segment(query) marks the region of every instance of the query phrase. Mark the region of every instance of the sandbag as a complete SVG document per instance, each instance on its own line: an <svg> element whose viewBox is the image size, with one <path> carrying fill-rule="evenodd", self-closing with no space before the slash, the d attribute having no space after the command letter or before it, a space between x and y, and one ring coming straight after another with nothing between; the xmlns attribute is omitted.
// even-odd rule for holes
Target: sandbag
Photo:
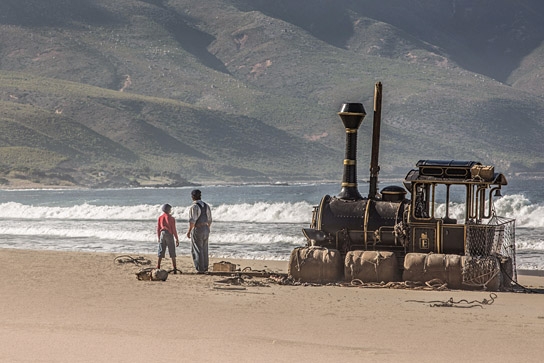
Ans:
<svg viewBox="0 0 544 363"><path fill-rule="evenodd" d="M397 258L394 252L386 251L349 251L346 255L344 266L344 274L346 281L352 281L356 279L366 282L391 282L400 280L400 273Z"/></svg>
<svg viewBox="0 0 544 363"><path fill-rule="evenodd" d="M298 247L293 250L290 257L288 269L288 273L289 277L297 281L311 283L317 283L322 284L336 282L343 280L343 260L340 252L335 249L330 249L314 246L308 247Z"/></svg>
<svg viewBox="0 0 544 363"><path fill-rule="evenodd" d="M424 283L434 279L438 279L446 283L449 288L456 289L479 290L498 291L501 287L501 283L500 262L496 256L475 257L443 254L433 254L410 253L405 256L404 265L403 280Z"/></svg>
<svg viewBox="0 0 544 363"><path fill-rule="evenodd" d="M494 177L494 166L475 165L471 167L471 176L473 179L477 179L487 181L492 181Z"/></svg>
<svg viewBox="0 0 544 363"><path fill-rule="evenodd" d="M455 289L459 289L463 288L462 280L463 264L463 256L451 254L438 254L408 253L405 257L404 263L403 280L424 283L436 279L446 283L449 288Z"/></svg>

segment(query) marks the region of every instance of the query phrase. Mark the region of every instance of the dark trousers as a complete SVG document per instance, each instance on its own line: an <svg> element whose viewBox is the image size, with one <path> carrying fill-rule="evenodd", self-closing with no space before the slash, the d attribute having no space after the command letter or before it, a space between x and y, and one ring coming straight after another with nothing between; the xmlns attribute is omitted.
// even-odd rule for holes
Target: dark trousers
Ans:
<svg viewBox="0 0 544 363"><path fill-rule="evenodd" d="M208 271L209 260L208 251L208 240L210 231L208 226L201 227L196 227L192 230L191 237L191 252L195 268L199 272L204 272Z"/></svg>

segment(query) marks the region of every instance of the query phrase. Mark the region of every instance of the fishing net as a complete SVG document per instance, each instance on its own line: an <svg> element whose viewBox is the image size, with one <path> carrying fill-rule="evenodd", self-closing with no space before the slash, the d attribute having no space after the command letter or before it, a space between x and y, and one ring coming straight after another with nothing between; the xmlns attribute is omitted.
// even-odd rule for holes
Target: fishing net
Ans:
<svg viewBox="0 0 544 363"><path fill-rule="evenodd" d="M494 215L487 224L467 223L466 256L466 260L463 269L463 284L486 287L496 279L500 274L501 270L512 282L516 282L517 278L515 256L515 220Z"/></svg>

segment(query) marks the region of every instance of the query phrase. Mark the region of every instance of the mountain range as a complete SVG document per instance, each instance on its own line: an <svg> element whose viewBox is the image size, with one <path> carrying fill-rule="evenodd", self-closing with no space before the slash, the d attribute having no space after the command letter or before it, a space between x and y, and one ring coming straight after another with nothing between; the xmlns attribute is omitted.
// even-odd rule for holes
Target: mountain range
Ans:
<svg viewBox="0 0 544 363"><path fill-rule="evenodd" d="M383 82L383 96L380 159L381 175L403 175L420 159L475 160L509 173L535 173L544 172L544 21L544 3L537 0L245 0L2 0L0 8L0 183L7 184L26 179L45 185L116 186L179 185L210 182L257 182L341 180L345 132L337 114L343 102L362 102L368 113L359 131L358 175L366 179L370 158L374 83Z"/></svg>

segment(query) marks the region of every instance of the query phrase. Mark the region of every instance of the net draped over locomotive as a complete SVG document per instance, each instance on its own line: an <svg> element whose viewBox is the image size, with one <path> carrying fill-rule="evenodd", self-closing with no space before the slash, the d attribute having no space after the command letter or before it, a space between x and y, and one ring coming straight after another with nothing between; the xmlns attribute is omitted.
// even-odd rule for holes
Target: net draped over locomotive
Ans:
<svg viewBox="0 0 544 363"><path fill-rule="evenodd" d="M354 271L369 270L369 280L379 280L378 265L382 261L381 274L391 280L404 280L418 276L423 279L439 276L457 287L476 286L493 289L503 288L515 280L515 221L496 216L494 208L494 198L500 195L501 187L507 185L505 175L495 172L493 167L474 161L436 160L421 160L416 163L416 168L409 171L403 182L404 187L390 186L377 190L379 168L378 161L381 117L381 83L377 83L375 88L373 133L368 196L362 197L358 190L356 153L358 129L366 115L362 103L345 103L338 114L346 130L346 147L341 192L336 196L325 195L318 206L314 207L310 228L304 228L303 233L307 240L307 247L293 251L290 262L290 275L301 280L324 282L337 279L346 280L356 277ZM484 277L482 281L475 281L474 276ZM434 274L427 272L434 269L440 272ZM422 271L414 274L414 269Z"/></svg>

